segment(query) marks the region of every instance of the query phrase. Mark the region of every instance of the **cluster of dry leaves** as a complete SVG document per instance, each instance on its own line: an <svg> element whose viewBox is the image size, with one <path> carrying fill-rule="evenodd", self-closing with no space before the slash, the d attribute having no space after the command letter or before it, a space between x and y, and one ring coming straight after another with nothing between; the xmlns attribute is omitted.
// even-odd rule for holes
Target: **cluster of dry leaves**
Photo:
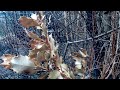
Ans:
<svg viewBox="0 0 120 90"><path fill-rule="evenodd" d="M52 34L48 35L47 28L45 24L45 20L44 15L40 12L38 13L41 13L37 15L32 13L31 18L30 18L23 16L19 18L19 21L22 26L25 27L25 31L27 34L31 39L30 43L31 47L31 50L29 51L29 55L25 56L20 55L16 56L10 54L6 54L1 57L1 58L3 61L0 65L4 66L6 69L10 69L17 73L27 73L32 74L37 72L38 71L43 70L47 72L47 74L43 76L40 76L39 80L40 79L74 79L76 78L75 75L79 75L83 80L85 78L86 68L87 62L86 64L85 58L88 56L86 50L82 49L77 52L71 53L71 57L75 60L75 67L71 67L64 63L61 56L58 55L58 46L59 46L57 42L56 42L52 36ZM30 28L31 27L36 27L38 30L42 30L42 36L45 38L41 38L36 34L26 29Z"/></svg>

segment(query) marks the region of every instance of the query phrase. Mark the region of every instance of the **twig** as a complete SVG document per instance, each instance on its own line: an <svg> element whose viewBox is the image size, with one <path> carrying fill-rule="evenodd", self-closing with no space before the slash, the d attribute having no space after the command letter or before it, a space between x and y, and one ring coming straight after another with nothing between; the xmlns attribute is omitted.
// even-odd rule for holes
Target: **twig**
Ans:
<svg viewBox="0 0 120 90"><path fill-rule="evenodd" d="M65 56L67 51L67 48L69 44L67 41L65 48L63 58L63 60L65 60Z"/></svg>
<svg viewBox="0 0 120 90"><path fill-rule="evenodd" d="M104 43L103 46L102 46L100 51L96 59L97 60L98 60L101 53L103 49L106 45L106 43Z"/></svg>
<svg viewBox="0 0 120 90"><path fill-rule="evenodd" d="M119 34L120 32L118 31L117 39L116 48L115 57L114 55L113 63L111 69L109 73L105 79L109 79L108 78L111 74L113 70L114 66L116 63L115 61L116 59L118 49L119 39Z"/></svg>
<svg viewBox="0 0 120 90"><path fill-rule="evenodd" d="M113 31L113 29L107 32L94 37L94 39L97 39L98 38L106 35L109 34L114 31L119 31L120 29L120 27L117 27L119 28L115 28ZM80 40L72 42L68 41L69 44L81 42L84 42L86 40ZM89 39L85 39L88 40L92 40L92 38L87 38Z"/></svg>

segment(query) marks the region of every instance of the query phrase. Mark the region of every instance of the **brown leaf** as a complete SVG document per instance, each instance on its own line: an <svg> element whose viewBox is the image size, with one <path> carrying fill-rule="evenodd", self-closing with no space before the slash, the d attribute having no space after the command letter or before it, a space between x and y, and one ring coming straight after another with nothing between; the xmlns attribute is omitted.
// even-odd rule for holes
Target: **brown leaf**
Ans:
<svg viewBox="0 0 120 90"><path fill-rule="evenodd" d="M6 54L1 57L1 58L3 61L4 62L0 64L1 65L8 69L12 67L11 66L10 63L12 59L12 58L15 56L10 54Z"/></svg>
<svg viewBox="0 0 120 90"><path fill-rule="evenodd" d="M71 54L72 58L76 61L81 61L83 59L81 54L77 52L75 52Z"/></svg>
<svg viewBox="0 0 120 90"><path fill-rule="evenodd" d="M41 67L41 65L39 61L35 58L31 61L33 61L36 67Z"/></svg>
<svg viewBox="0 0 120 90"><path fill-rule="evenodd" d="M45 44L40 48L40 51L43 51L50 50L50 49L49 45Z"/></svg>
<svg viewBox="0 0 120 90"><path fill-rule="evenodd" d="M7 59L9 61L10 60L15 56L10 54L6 54L2 56L1 59Z"/></svg>
<svg viewBox="0 0 120 90"><path fill-rule="evenodd" d="M75 67L78 69L82 69L82 65L81 61L76 60L75 63Z"/></svg>
<svg viewBox="0 0 120 90"><path fill-rule="evenodd" d="M44 62L44 69L45 67L48 71L48 62L46 62L48 61Z"/></svg>
<svg viewBox="0 0 120 90"><path fill-rule="evenodd" d="M31 50L28 56L33 63L34 61L35 66L40 67L41 65L40 66L40 61L38 59L38 54L39 50L38 49L35 49Z"/></svg>
<svg viewBox="0 0 120 90"><path fill-rule="evenodd" d="M30 56L30 60L32 60L37 57L37 52L40 50L36 49L32 49L34 50L31 50L28 56L29 58Z"/></svg>
<svg viewBox="0 0 120 90"><path fill-rule="evenodd" d="M44 45L44 42L43 41L35 40L35 39L31 41L30 44L32 49L36 49L34 48L39 49Z"/></svg>
<svg viewBox="0 0 120 90"><path fill-rule="evenodd" d="M19 20L23 27L24 26L26 28L28 28L34 26L39 26L39 24L37 23L38 22L33 19L23 16L19 18Z"/></svg>
<svg viewBox="0 0 120 90"><path fill-rule="evenodd" d="M81 51L80 53L76 52L72 53L71 57L72 55L72 57L75 61L75 68L82 71L83 72L85 72L87 63L85 60L85 57L88 55L84 56L86 55L81 55L83 54L87 52L84 50L83 49L83 53ZM82 53L82 54L81 54L81 53Z"/></svg>
<svg viewBox="0 0 120 90"><path fill-rule="evenodd" d="M70 77L73 79L75 79L75 75L74 75L73 71L68 72L70 73Z"/></svg>
<svg viewBox="0 0 120 90"><path fill-rule="evenodd" d="M59 58L59 62L62 63L63 63L63 57L61 55Z"/></svg>
<svg viewBox="0 0 120 90"><path fill-rule="evenodd" d="M34 62L31 61L28 56L24 56L20 55L15 57L11 60L11 67L12 65L11 69L16 72L19 73L23 73L27 71L27 72L32 73L34 72L35 65Z"/></svg>
<svg viewBox="0 0 120 90"><path fill-rule="evenodd" d="M84 58L86 58L88 55L86 50L82 48L81 47L81 51L80 49L79 52L82 56Z"/></svg>
<svg viewBox="0 0 120 90"><path fill-rule="evenodd" d="M50 58L50 51L46 51L45 54L45 59L48 61Z"/></svg>
<svg viewBox="0 0 120 90"><path fill-rule="evenodd" d="M81 48L82 49L78 51L80 52L74 52L70 55L74 58L73 59L77 60L75 59L80 60L83 58L86 58L88 55L86 50Z"/></svg>
<svg viewBox="0 0 120 90"><path fill-rule="evenodd" d="M80 53L78 52L74 52L70 55L74 58L74 57L78 58L82 57Z"/></svg>
<svg viewBox="0 0 120 90"><path fill-rule="evenodd" d="M85 68L87 64L87 62L83 59L81 62L83 67Z"/></svg>
<svg viewBox="0 0 120 90"><path fill-rule="evenodd" d="M37 60L40 61L45 61L45 51L39 51L37 54Z"/></svg>
<svg viewBox="0 0 120 90"><path fill-rule="evenodd" d="M56 45L55 46L55 41L53 37L52 38L52 34L50 34L49 37L48 42L50 46L51 54L51 58L52 58L56 55L55 51L56 53L58 48L58 44Z"/></svg>
<svg viewBox="0 0 120 90"><path fill-rule="evenodd" d="M58 57L60 56L57 57L53 59L56 59L55 62L56 60L55 64L57 68L60 68L61 63L62 65L63 59L62 61L62 56Z"/></svg>
<svg viewBox="0 0 120 90"><path fill-rule="evenodd" d="M25 30L26 34L31 38L36 40L43 41L43 40L39 38L39 36L30 31Z"/></svg>
<svg viewBox="0 0 120 90"><path fill-rule="evenodd" d="M31 73L35 72L34 71L35 66L33 62L31 61L30 60L28 56L24 56L20 55L19 56L15 56L8 54L10 55L6 54L8 55L3 55L2 58L3 62L4 61L1 65L5 66L3 65L5 65L6 68L11 69L16 72L18 73L22 73L27 71L28 72L29 71Z"/></svg>
<svg viewBox="0 0 120 90"><path fill-rule="evenodd" d="M48 79L58 79L58 77L62 77L59 71L55 70L53 72L52 70L49 74Z"/></svg>

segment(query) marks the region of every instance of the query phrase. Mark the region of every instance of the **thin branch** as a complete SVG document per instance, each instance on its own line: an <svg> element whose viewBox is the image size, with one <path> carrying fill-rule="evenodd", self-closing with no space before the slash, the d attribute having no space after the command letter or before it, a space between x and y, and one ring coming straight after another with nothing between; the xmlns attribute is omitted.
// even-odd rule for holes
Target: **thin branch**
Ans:
<svg viewBox="0 0 120 90"><path fill-rule="evenodd" d="M109 73L105 79L109 79L108 78L111 74L113 70L114 66L116 62L115 62L118 49L119 40L119 36L120 32L118 30L117 41L116 46L116 50L115 55L113 59L113 63L111 69Z"/></svg>
<svg viewBox="0 0 120 90"><path fill-rule="evenodd" d="M65 56L67 51L67 48L69 44L67 41L65 48L63 58L63 60L65 60Z"/></svg>
<svg viewBox="0 0 120 90"><path fill-rule="evenodd" d="M117 27L119 28L115 28L113 31L113 29L107 32L94 37L94 39L96 39L100 37L104 36L111 33L115 31L119 31L120 29L120 27ZM81 42L84 42L86 40L80 40L72 42L68 41L69 44ZM92 38L87 38L89 39L85 39L88 40L92 40Z"/></svg>

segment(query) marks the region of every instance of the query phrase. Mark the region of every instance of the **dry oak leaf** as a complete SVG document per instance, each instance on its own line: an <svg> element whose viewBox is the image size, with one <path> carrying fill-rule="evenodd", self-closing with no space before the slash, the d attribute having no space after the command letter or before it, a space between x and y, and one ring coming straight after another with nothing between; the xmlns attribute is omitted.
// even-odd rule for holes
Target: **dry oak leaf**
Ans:
<svg viewBox="0 0 120 90"><path fill-rule="evenodd" d="M60 70L58 71L60 71L62 76L64 76L64 78L68 78L71 79L71 78L68 66L67 65L67 64L62 63L60 66Z"/></svg>
<svg viewBox="0 0 120 90"><path fill-rule="evenodd" d="M38 51L39 52L41 51L38 49L34 49L30 51L28 56L33 63L34 61L34 63L36 67L40 67L41 65L40 64L40 60L43 61L40 59L38 58ZM42 55L39 56L40 57Z"/></svg>
<svg viewBox="0 0 120 90"><path fill-rule="evenodd" d="M43 45L39 50L39 51L43 51L50 52L50 48L49 45L45 44L43 44Z"/></svg>
<svg viewBox="0 0 120 90"><path fill-rule="evenodd" d="M30 42L31 48L34 49L39 49L44 45L44 41L40 40L42 41L38 40L35 40L35 39L31 41Z"/></svg>
<svg viewBox="0 0 120 90"><path fill-rule="evenodd" d="M70 77L73 79L75 79L75 75L74 75L73 71L70 70L69 73L70 73Z"/></svg>
<svg viewBox="0 0 120 90"><path fill-rule="evenodd" d="M29 71L29 73L33 73L35 66L34 62L31 61L28 56L24 56L20 55L18 56L17 56L13 58L12 57L11 63L12 67L11 68L12 70L18 73L21 73L25 71Z"/></svg>
<svg viewBox="0 0 120 90"><path fill-rule="evenodd" d="M4 63L8 64L7 60L8 62L9 60L10 68L8 69L11 69L17 73L25 73L23 72L35 73L34 67L35 69L35 64L30 60L28 56L24 56L20 55L19 56L15 56L10 58L5 59L7 58L3 56L4 58L1 59L5 62L2 63L6 64Z"/></svg>
<svg viewBox="0 0 120 90"><path fill-rule="evenodd" d="M66 65L68 64L62 63L62 57L60 55L59 60L56 61L56 66L58 67L59 71L64 78L69 78L70 79L71 78L68 66Z"/></svg>
<svg viewBox="0 0 120 90"><path fill-rule="evenodd" d="M56 45L55 46L55 41L53 37L52 38L52 34L50 34L49 37L49 41L51 52L51 58L52 58L56 55L55 51L56 52L58 48L58 44Z"/></svg>
<svg viewBox="0 0 120 90"><path fill-rule="evenodd" d="M40 16L36 14L32 13L31 16L31 18L35 20L39 20L39 22L41 22L45 19L45 15L40 15Z"/></svg>
<svg viewBox="0 0 120 90"><path fill-rule="evenodd" d="M73 52L75 53L72 53L71 57L72 55L72 57L75 61L76 68L81 69L82 69L83 66L85 68L87 63L86 62L82 55L78 52Z"/></svg>
<svg viewBox="0 0 120 90"><path fill-rule="evenodd" d="M60 68L60 64L64 63L63 62L62 56L59 57L58 55L58 58L54 58L57 59L55 63L55 65L59 68Z"/></svg>
<svg viewBox="0 0 120 90"><path fill-rule="evenodd" d="M44 41L40 38L39 37L39 36L34 33L30 31L28 31L25 29L26 34L31 38L37 40L42 41L40 42Z"/></svg>
<svg viewBox="0 0 120 90"><path fill-rule="evenodd" d="M48 57L50 57L49 53L48 55L46 51L47 50L34 49L32 50L31 50L28 56L29 58L30 56L30 60L35 61L36 59L39 64L41 61L46 61Z"/></svg>
<svg viewBox="0 0 120 90"><path fill-rule="evenodd" d="M32 13L31 17L32 19L37 20L38 19L38 15L37 15L33 13Z"/></svg>
<svg viewBox="0 0 120 90"><path fill-rule="evenodd" d="M47 60L45 58L45 51L40 51L38 52L37 53L37 58L36 58L39 62Z"/></svg>
<svg viewBox="0 0 120 90"><path fill-rule="evenodd" d="M45 55L45 59L48 61L50 58L50 51L46 50Z"/></svg>
<svg viewBox="0 0 120 90"><path fill-rule="evenodd" d="M23 27L24 26L26 28L28 28L34 26L39 26L38 22L35 20L34 19L23 16L19 18L20 25L21 23Z"/></svg>
<svg viewBox="0 0 120 90"><path fill-rule="evenodd" d="M10 63L11 59L15 56L10 54L6 54L4 55L0 58L4 61L0 64L1 65L8 69L11 67Z"/></svg>
<svg viewBox="0 0 120 90"><path fill-rule="evenodd" d="M39 52L39 49L32 49L34 50L30 50L29 53L28 57L31 59L29 60L31 60L37 57L37 52Z"/></svg>
<svg viewBox="0 0 120 90"><path fill-rule="evenodd" d="M31 18L35 20L39 23L39 26L36 26L37 29L42 29L43 20L45 16L38 17L40 16L39 15L33 14L32 13Z"/></svg>
<svg viewBox="0 0 120 90"><path fill-rule="evenodd" d="M82 47L80 51L79 49L79 52L82 56L84 58L88 57L87 51L84 49Z"/></svg>
<svg viewBox="0 0 120 90"><path fill-rule="evenodd" d="M52 70L49 74L48 79L63 79L63 78L60 73L59 71L55 70L53 72Z"/></svg>
<svg viewBox="0 0 120 90"><path fill-rule="evenodd" d="M75 67L78 69L82 69L82 66L81 61L76 61L75 63Z"/></svg>

